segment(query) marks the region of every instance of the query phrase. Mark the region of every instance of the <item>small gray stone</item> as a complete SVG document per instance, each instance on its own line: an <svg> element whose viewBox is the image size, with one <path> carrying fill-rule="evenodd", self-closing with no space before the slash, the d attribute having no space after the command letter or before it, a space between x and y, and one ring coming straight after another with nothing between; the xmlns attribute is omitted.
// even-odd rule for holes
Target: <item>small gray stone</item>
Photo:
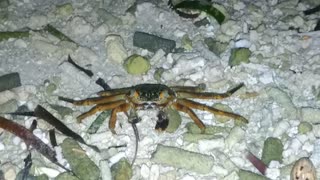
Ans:
<svg viewBox="0 0 320 180"><path fill-rule="evenodd" d="M130 180L133 174L131 165L130 164L127 159L123 158L118 161L120 162L118 162L111 167L111 171L113 179L114 180Z"/></svg>
<svg viewBox="0 0 320 180"><path fill-rule="evenodd" d="M85 152L78 143L70 138L66 138L61 145L62 151L63 154L65 158L69 163L72 170L79 178L87 180L95 180L99 179L100 173L100 171L96 164L87 156Z"/></svg>
<svg viewBox="0 0 320 180"><path fill-rule="evenodd" d="M272 160L279 161L281 164L282 160L283 145L280 139L272 137L270 137L265 140L262 155L261 159L267 166Z"/></svg>
<svg viewBox="0 0 320 180"><path fill-rule="evenodd" d="M218 56L219 56L224 52L226 51L228 44L226 43L220 42L216 40L212 39L214 38L209 37L204 39L204 43L207 45L209 50Z"/></svg>
<svg viewBox="0 0 320 180"><path fill-rule="evenodd" d="M152 154L152 156L151 160L157 163L159 163L175 167L176 168L182 168L202 174L206 174L210 172L214 164L214 160L213 157L206 155L189 151L184 150L179 148L166 146L159 144L157 147L156 151Z"/></svg>
<svg viewBox="0 0 320 180"><path fill-rule="evenodd" d="M194 22L194 25L197 27L205 26L211 23L209 21L207 18L204 18L198 21Z"/></svg>
<svg viewBox="0 0 320 180"><path fill-rule="evenodd" d="M307 107L305 107L301 109L302 120L309 123L313 124L316 123L320 123L320 109Z"/></svg>
<svg viewBox="0 0 320 180"><path fill-rule="evenodd" d="M18 101L14 99L10 100L5 103L0 105L0 113L6 113L15 112L18 108Z"/></svg>
<svg viewBox="0 0 320 180"><path fill-rule="evenodd" d="M3 91L18 87L22 86L21 85L21 82L19 73L15 72L13 73L8 74L1 76L0 77L0 92Z"/></svg>
<svg viewBox="0 0 320 180"><path fill-rule="evenodd" d="M176 45L175 41L163 38L150 34L142 32L135 32L133 38L133 44L134 46L146 49L152 52L155 52L160 49L164 50L167 53L173 52L173 50L176 46Z"/></svg>
<svg viewBox="0 0 320 180"><path fill-rule="evenodd" d="M274 101L278 103L281 108L282 110L283 108L282 116L285 117L292 118L296 118L297 116L297 110L293 103L292 103L291 99L288 94L281 90L275 87L272 87L266 91L268 96L272 98ZM304 121L306 121L305 119Z"/></svg>
<svg viewBox="0 0 320 180"><path fill-rule="evenodd" d="M71 108L63 106L57 105L51 105L50 103L51 108L52 108L58 112L61 116L62 118L66 116L67 115L69 115L73 113L73 110Z"/></svg>
<svg viewBox="0 0 320 180"><path fill-rule="evenodd" d="M57 7L56 11L57 15L64 16L70 16L73 12L74 10L71 3L65 3L67 4L63 4L58 6Z"/></svg>
<svg viewBox="0 0 320 180"><path fill-rule="evenodd" d="M122 24L122 20L118 17L113 15L113 14L105 10L106 9L99 8L97 11L98 17L102 19L104 22L105 23L110 27L112 27L117 26Z"/></svg>

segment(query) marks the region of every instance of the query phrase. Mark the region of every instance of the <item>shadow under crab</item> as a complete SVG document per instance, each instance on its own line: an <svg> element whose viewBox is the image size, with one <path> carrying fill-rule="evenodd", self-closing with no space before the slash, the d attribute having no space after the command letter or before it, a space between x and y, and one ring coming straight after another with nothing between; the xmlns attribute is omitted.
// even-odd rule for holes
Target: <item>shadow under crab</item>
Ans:
<svg viewBox="0 0 320 180"><path fill-rule="evenodd" d="M175 86L169 87L162 84L140 84L135 86L115 89L106 90L98 93L99 97L94 97L81 100L75 100L63 97L59 97L59 99L79 106L86 106L95 105L93 108L77 117L78 122L80 122L84 119L98 112L109 110L111 110L111 114L109 122L109 128L114 134L117 117L117 113L122 112L128 116L128 119L139 119L136 112L139 110L155 109L159 110L158 119L155 129L160 130L165 130L168 125L169 120L164 110L167 108L172 108L185 113L188 114L198 127L204 132L205 126L192 109L196 109L209 112L215 115L219 115L226 116L243 123L248 123L248 120L242 116L237 114L220 110L188 99L188 98L195 99L223 99L231 96L235 92L245 85L242 83L224 93L204 92L205 87L201 85L197 86Z"/></svg>

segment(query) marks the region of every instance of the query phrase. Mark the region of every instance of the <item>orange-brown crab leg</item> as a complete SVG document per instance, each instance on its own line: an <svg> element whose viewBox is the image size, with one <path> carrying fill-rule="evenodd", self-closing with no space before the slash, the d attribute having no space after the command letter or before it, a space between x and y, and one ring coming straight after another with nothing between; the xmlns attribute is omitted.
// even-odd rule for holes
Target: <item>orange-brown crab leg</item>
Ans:
<svg viewBox="0 0 320 180"><path fill-rule="evenodd" d="M114 134L116 134L115 129L114 131L117 119L117 113L120 112L125 112L129 110L130 106L130 104L126 103L127 104L123 104L117 107L112 110L111 115L109 121L109 127L110 131Z"/></svg>
<svg viewBox="0 0 320 180"><path fill-rule="evenodd" d="M192 109L191 109L185 105L184 104L176 103L176 102L172 104L173 108L174 108L179 111L181 111L188 114L190 117L201 130L203 134L204 133L205 127L205 125L203 123L197 116Z"/></svg>
<svg viewBox="0 0 320 180"><path fill-rule="evenodd" d="M103 91L96 93L100 96L105 96L116 95L129 93L132 88L133 87L128 87L124 88L112 89Z"/></svg>
<svg viewBox="0 0 320 180"><path fill-rule="evenodd" d="M229 97L238 90L245 85L242 83L237 86L231 89L224 93L220 93L204 92L191 92L190 90L186 91L185 92L182 88L180 91L176 91L178 98L189 98L206 99L221 99Z"/></svg>
<svg viewBox="0 0 320 180"><path fill-rule="evenodd" d="M111 103L100 104L94 107L87 112L84 113L77 117L78 122L80 122L85 118L94 114L100 111L103 111L113 109L126 103L126 101L124 100L118 100L120 101L109 102Z"/></svg>
<svg viewBox="0 0 320 180"><path fill-rule="evenodd" d="M184 99L178 99L177 102L185 106L196 109L209 112L214 114L216 115L220 115L229 117L234 119L235 120L239 121L243 123L248 123L248 120L242 116L237 114L220 110L216 109L212 107L207 106L203 104L195 102L190 100Z"/></svg>
<svg viewBox="0 0 320 180"><path fill-rule="evenodd" d="M170 86L170 88L176 92L178 91L187 92L201 92L205 90L206 86L205 84L200 84L197 86Z"/></svg>
<svg viewBox="0 0 320 180"><path fill-rule="evenodd" d="M114 95L99 97L94 97L81 100L75 100L63 97L59 97L59 100L62 100L73 104L79 106L85 106L99 104L103 104L120 100L123 100L125 98L125 94L116 94L118 95Z"/></svg>

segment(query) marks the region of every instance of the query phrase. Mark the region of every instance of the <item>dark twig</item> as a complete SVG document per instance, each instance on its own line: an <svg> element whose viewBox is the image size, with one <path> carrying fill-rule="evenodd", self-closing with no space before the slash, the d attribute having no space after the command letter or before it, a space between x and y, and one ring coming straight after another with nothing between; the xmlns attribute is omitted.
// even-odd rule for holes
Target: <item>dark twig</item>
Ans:
<svg viewBox="0 0 320 180"><path fill-rule="evenodd" d="M319 5L314 8L306 10L303 12L305 15L310 15L315 13L319 11L320 11L320 5Z"/></svg>
<svg viewBox="0 0 320 180"><path fill-rule="evenodd" d="M24 180L28 179L29 171L32 165L31 152L29 152L29 153L25 159L24 160L25 164L24 166L22 180Z"/></svg>
<svg viewBox="0 0 320 180"><path fill-rule="evenodd" d="M82 67L77 64L71 59L70 55L68 55L68 62L70 63L78 69L83 72L90 77L94 76L93 75L92 71L86 69Z"/></svg>
<svg viewBox="0 0 320 180"><path fill-rule="evenodd" d="M100 85L105 91L111 89L109 85L101 78L98 78L98 80L96 80L96 84Z"/></svg>
<svg viewBox="0 0 320 180"><path fill-rule="evenodd" d="M56 137L55 134L55 130L54 129L50 129L49 132L49 136L52 147L56 147L57 145Z"/></svg>

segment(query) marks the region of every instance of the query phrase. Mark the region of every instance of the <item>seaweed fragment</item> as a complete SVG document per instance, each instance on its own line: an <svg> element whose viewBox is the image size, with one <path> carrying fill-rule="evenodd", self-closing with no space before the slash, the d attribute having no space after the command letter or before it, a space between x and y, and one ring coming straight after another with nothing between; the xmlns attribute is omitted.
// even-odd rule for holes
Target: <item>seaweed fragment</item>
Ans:
<svg viewBox="0 0 320 180"><path fill-rule="evenodd" d="M178 9L195 10L197 10L205 12L216 19L219 24L221 24L223 23L225 19L225 15L218 9L214 7L209 3L208 2L195 0L196 1L182 1L176 4L174 4L173 5L172 0L169 0L168 5L180 15L185 18L193 18L198 17L199 14L197 14L193 15L193 14L184 13Z"/></svg>
<svg viewBox="0 0 320 180"><path fill-rule="evenodd" d="M74 42L74 41L64 34L51 25L49 24L47 24L44 28L43 30L46 31L52 35L56 37L62 41L68 41L76 44L78 44Z"/></svg>
<svg viewBox="0 0 320 180"><path fill-rule="evenodd" d="M94 76L93 75L92 71L91 71L80 66L74 62L70 56L69 54L68 57L68 62L78 69L83 72L90 77Z"/></svg>
<svg viewBox="0 0 320 180"><path fill-rule="evenodd" d="M6 31L4 32L0 32L0 41L6 40L10 38L15 38L20 39L25 37L29 37L30 34L29 31Z"/></svg>
<svg viewBox="0 0 320 180"><path fill-rule="evenodd" d="M111 110L106 110L108 111L104 111L98 115L98 116L93 122L90 126L87 131L87 133L91 134L95 134L98 130L104 121L110 116L111 112Z"/></svg>
<svg viewBox="0 0 320 180"><path fill-rule="evenodd" d="M59 163L56 157L56 152L52 149L39 138L33 134L30 130L19 124L0 116L0 128L1 128L17 136L23 140L29 148L29 146L31 146L48 159L53 163L60 167L69 172L73 172Z"/></svg>

